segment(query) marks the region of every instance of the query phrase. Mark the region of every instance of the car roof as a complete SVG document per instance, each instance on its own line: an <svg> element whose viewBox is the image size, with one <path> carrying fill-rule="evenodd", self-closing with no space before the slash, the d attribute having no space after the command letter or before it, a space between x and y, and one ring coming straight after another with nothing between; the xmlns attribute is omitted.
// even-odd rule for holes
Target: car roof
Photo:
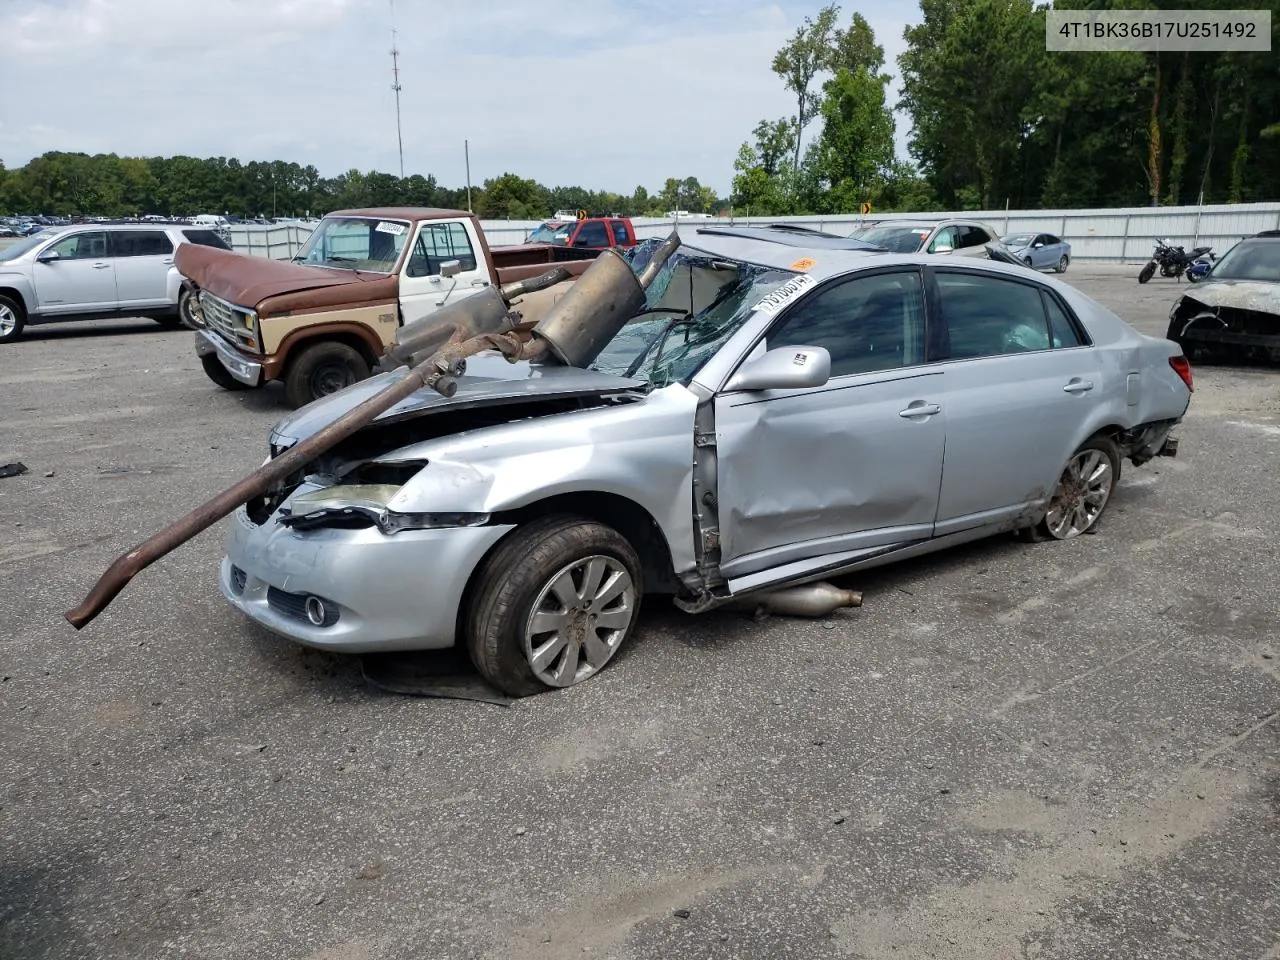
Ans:
<svg viewBox="0 0 1280 960"><path fill-rule="evenodd" d="M703 227L697 229L692 237L682 233L682 248L728 259L791 272L806 272L818 279L848 271L872 258L885 256L880 248L845 238L829 238L803 233L793 233L754 228Z"/></svg>

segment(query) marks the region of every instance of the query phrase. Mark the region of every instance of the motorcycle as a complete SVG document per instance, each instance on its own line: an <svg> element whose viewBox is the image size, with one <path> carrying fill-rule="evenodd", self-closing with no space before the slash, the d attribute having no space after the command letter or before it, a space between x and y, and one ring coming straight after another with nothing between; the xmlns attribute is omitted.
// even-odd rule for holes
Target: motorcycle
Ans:
<svg viewBox="0 0 1280 960"><path fill-rule="evenodd" d="M1158 267L1163 277L1173 277L1178 279L1200 258L1210 254L1211 247L1197 247L1188 254L1182 246L1175 246L1167 239L1157 239L1152 259L1143 267L1138 276L1139 283L1144 284L1149 281Z"/></svg>
<svg viewBox="0 0 1280 960"><path fill-rule="evenodd" d="M1189 282L1195 283L1205 278L1209 273L1217 257L1211 250L1207 250L1200 256L1187 268L1186 275Z"/></svg>

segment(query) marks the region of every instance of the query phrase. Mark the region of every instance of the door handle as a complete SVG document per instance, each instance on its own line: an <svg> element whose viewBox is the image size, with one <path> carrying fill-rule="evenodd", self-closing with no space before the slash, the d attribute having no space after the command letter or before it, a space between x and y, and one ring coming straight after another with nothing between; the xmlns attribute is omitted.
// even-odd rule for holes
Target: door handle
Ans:
<svg viewBox="0 0 1280 960"><path fill-rule="evenodd" d="M163 260L162 259L162 263L166 265L172 265L174 261L172 258L167 258Z"/></svg>
<svg viewBox="0 0 1280 960"><path fill-rule="evenodd" d="M431 276L427 278L429 282L438 285L441 281L440 276Z"/></svg>
<svg viewBox="0 0 1280 960"><path fill-rule="evenodd" d="M1074 378L1063 387L1064 392L1075 394L1082 394L1093 389L1093 381L1081 380L1078 378Z"/></svg>
<svg viewBox="0 0 1280 960"><path fill-rule="evenodd" d="M99 262L93 264L93 269L106 269L110 267L110 263L103 263Z"/></svg>
<svg viewBox="0 0 1280 960"><path fill-rule="evenodd" d="M471 282L471 285L475 287L485 287L489 286L489 281L481 279L476 279Z"/></svg>
<svg viewBox="0 0 1280 960"><path fill-rule="evenodd" d="M911 419L917 417L922 417L931 416L941 412L941 406L937 404L926 403L925 401L913 401L907 408L899 412L899 416L904 418Z"/></svg>

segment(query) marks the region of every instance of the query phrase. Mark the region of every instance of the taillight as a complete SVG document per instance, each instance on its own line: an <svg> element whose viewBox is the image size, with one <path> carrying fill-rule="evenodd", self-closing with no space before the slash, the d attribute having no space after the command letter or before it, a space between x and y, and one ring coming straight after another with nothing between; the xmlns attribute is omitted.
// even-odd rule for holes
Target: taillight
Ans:
<svg viewBox="0 0 1280 960"><path fill-rule="evenodd" d="M1188 360L1185 356L1180 355L1169 358L1169 363L1171 367L1185 383L1190 393L1194 390L1192 370Z"/></svg>

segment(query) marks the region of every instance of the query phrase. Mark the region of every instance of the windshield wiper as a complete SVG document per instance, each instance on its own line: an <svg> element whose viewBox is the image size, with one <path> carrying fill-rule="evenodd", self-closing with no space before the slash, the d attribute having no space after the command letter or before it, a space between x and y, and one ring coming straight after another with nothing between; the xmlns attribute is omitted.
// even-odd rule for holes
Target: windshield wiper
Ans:
<svg viewBox="0 0 1280 960"><path fill-rule="evenodd" d="M652 350L655 344L660 341L664 344L672 329L679 324L692 322L692 315L686 310L679 308L651 308L641 311L636 317L658 313L674 313L678 314L661 327L649 340L622 375L627 378L633 377ZM659 357L662 352L659 348Z"/></svg>

